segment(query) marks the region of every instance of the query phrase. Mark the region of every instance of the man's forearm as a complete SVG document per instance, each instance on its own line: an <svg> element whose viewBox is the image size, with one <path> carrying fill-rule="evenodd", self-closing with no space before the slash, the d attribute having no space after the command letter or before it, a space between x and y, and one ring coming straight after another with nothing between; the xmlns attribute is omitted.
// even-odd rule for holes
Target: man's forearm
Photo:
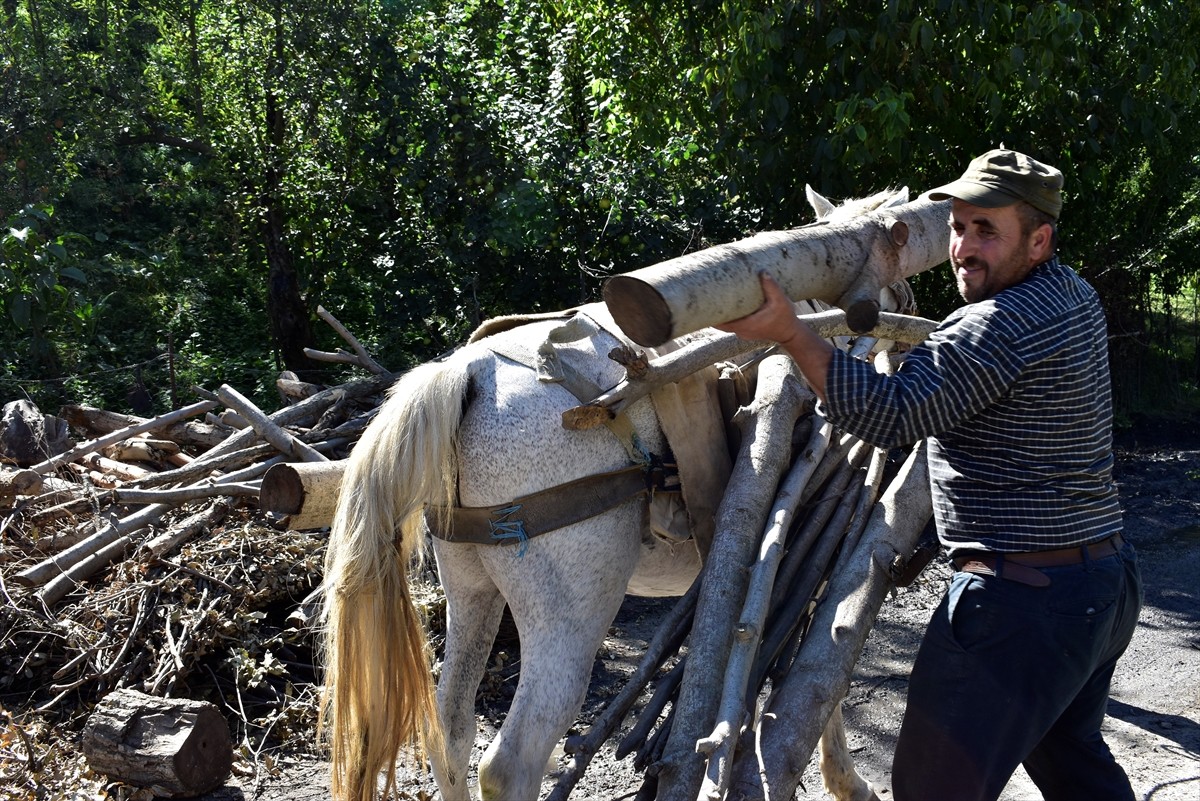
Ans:
<svg viewBox="0 0 1200 801"><path fill-rule="evenodd" d="M820 399L824 401L826 397L826 378L833 356L833 346L826 340L822 338L805 323L798 321L792 337L779 343L781 348L791 357L806 380Z"/></svg>

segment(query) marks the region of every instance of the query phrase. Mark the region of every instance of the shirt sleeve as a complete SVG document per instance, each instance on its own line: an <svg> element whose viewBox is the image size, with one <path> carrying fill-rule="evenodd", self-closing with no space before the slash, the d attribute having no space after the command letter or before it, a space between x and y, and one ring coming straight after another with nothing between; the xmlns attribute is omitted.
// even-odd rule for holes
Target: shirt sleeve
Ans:
<svg viewBox="0 0 1200 801"><path fill-rule="evenodd" d="M1005 395L1020 374L1026 361L1022 344L1025 339L1019 319L985 302L964 307L949 317L925 343L911 351L894 376L881 375L869 364L851 358L841 351L835 352L826 377L825 415L836 426L876 446L885 448L910 444L928 436L940 434L966 421Z"/></svg>

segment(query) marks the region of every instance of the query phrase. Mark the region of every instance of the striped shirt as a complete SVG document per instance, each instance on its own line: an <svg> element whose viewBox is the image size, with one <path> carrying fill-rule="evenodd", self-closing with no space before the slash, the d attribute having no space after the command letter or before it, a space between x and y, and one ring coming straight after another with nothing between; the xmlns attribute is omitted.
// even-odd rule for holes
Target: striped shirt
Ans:
<svg viewBox="0 0 1200 801"><path fill-rule="evenodd" d="M968 551L1022 552L1061 548L1099 541L1121 530L1122 516L1112 474L1112 409L1105 319L1095 291L1076 273L1053 258L1035 267L1024 281L983 301L963 306L948 316L926 342L912 350L894 376L878 375L871 366L837 352L827 375L825 413L833 424L879 447L903 445L926 439L934 513L940 539L953 556Z"/></svg>

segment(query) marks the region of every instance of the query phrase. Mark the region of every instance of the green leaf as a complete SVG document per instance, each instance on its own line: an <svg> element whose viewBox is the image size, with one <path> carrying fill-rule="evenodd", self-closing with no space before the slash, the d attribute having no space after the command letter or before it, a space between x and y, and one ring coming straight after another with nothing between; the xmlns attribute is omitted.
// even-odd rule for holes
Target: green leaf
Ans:
<svg viewBox="0 0 1200 801"><path fill-rule="evenodd" d="M11 301L9 311L12 318L19 330L28 330L31 322L32 312L32 305L30 297L26 293L21 293L16 298Z"/></svg>
<svg viewBox="0 0 1200 801"><path fill-rule="evenodd" d="M72 266L68 266L59 271L60 276L63 277L68 278L81 284L87 284L87 276L79 268Z"/></svg>

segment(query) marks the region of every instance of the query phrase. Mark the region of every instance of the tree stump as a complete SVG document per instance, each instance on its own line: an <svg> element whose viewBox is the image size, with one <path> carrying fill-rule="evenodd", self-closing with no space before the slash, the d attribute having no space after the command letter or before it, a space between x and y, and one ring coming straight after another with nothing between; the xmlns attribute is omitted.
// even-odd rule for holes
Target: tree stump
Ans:
<svg viewBox="0 0 1200 801"><path fill-rule="evenodd" d="M70 447L66 423L59 418L42 414L36 405L26 399L5 403L0 411L0 455L23 467L27 467L66 450Z"/></svg>
<svg viewBox="0 0 1200 801"><path fill-rule="evenodd" d="M231 772L233 750L228 724L213 704L185 699L160 698L128 689L117 689L103 698L89 719L83 733L82 750L93 770L131 785L149 789L159 796L196 796L218 787Z"/></svg>

